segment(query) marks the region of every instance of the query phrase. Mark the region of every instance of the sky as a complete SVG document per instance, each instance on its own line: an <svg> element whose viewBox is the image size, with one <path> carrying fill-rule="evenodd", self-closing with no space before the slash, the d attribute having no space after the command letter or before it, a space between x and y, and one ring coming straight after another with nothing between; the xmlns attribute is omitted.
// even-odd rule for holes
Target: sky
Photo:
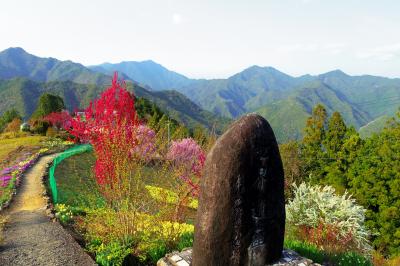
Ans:
<svg viewBox="0 0 400 266"><path fill-rule="evenodd" d="M157 0L111 0L0 0L0 51L10 47L23 47L27 52L43 57L51 57L92 65L109 62L152 60L170 69L192 78L226 78L252 65L271 66L291 75L318 74L338 69L352 75L367 74L400 78L400 1L396 0L246 0Z"/></svg>

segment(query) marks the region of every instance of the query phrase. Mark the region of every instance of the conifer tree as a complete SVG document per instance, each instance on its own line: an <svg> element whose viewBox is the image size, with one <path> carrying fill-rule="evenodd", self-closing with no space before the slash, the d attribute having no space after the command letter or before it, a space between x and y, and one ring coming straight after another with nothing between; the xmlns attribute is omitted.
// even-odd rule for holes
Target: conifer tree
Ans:
<svg viewBox="0 0 400 266"><path fill-rule="evenodd" d="M5 111L1 117L0 118L0 132L3 131L7 124L14 120L15 118L22 119L19 113L16 109L12 109Z"/></svg>
<svg viewBox="0 0 400 266"><path fill-rule="evenodd" d="M334 112L329 120L324 140L324 146L326 150L327 154L329 158L337 158L345 140L346 135L347 131L347 127L341 116L339 112Z"/></svg>
<svg viewBox="0 0 400 266"><path fill-rule="evenodd" d="M63 99L59 96L54 95L47 93L45 93L40 96L38 103L37 109L35 111L32 116L33 119L39 119L53 112L60 112L65 109L65 107Z"/></svg>
<svg viewBox="0 0 400 266"><path fill-rule="evenodd" d="M326 110L324 106L319 103L313 110L311 118L310 116L306 122L305 133L301 147L301 154L303 162L304 173L312 178L318 178L322 177L324 161L326 156L324 151L323 144L325 136L325 132L327 119L327 114Z"/></svg>

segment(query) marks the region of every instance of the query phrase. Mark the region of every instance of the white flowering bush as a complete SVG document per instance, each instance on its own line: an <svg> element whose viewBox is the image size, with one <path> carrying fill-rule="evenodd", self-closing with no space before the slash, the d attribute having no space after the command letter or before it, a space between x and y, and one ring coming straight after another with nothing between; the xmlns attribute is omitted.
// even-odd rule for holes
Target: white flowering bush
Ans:
<svg viewBox="0 0 400 266"><path fill-rule="evenodd" d="M346 192L341 196L335 194L335 190L330 186L313 186L303 183L298 186L294 184L294 197L286 206L287 219L288 225L303 231L314 242L326 243L328 241L335 242L336 246L341 243L346 245L351 244L357 249L364 252L369 253L372 249L369 243L369 232L366 228L364 223L365 219L365 209L361 206L357 205L354 199Z"/></svg>

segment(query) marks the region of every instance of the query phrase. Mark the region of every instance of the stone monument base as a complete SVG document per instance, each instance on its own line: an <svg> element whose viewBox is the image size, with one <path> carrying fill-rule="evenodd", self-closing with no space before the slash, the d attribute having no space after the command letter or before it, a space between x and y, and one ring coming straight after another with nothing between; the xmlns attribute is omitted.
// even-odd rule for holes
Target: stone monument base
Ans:
<svg viewBox="0 0 400 266"><path fill-rule="evenodd" d="M182 252L173 252L168 254L157 262L157 266L190 266L192 261L192 249L188 248L183 250ZM295 252L290 250L284 249L282 253L282 257L276 262L265 266L321 266L320 264L314 263L309 259L302 257Z"/></svg>

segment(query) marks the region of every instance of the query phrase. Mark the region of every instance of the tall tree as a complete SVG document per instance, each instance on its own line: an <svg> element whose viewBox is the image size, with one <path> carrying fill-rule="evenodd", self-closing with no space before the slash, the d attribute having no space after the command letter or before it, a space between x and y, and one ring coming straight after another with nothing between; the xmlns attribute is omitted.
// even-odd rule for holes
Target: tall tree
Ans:
<svg viewBox="0 0 400 266"><path fill-rule="evenodd" d="M400 113L397 120L393 119L386 129L381 133L366 140L364 145L359 149L358 154L355 160L351 165L348 174L349 178L350 192L355 196L358 201L368 209L366 215L367 225L375 232L373 242L376 248L388 255L400 255L400 141Z"/></svg>
<svg viewBox="0 0 400 266"><path fill-rule="evenodd" d="M331 158L337 158L345 140L345 138L347 131L347 127L345 123L342 118L341 114L338 112L334 112L329 120L324 140L324 146L327 152L327 155Z"/></svg>
<svg viewBox="0 0 400 266"><path fill-rule="evenodd" d="M285 196L286 200L292 198L293 194L293 188L292 184L294 183L298 185L303 182L304 176L302 171L302 167L303 163L300 157L299 148L299 143L295 141L290 141L290 142L279 145L280 154L282 159L284 171L285 179Z"/></svg>
<svg viewBox="0 0 400 266"><path fill-rule="evenodd" d="M5 112L3 114L0 118L0 132L2 132L7 125L8 124L16 118L21 119L22 119L19 113L16 109L10 109L12 110L8 110Z"/></svg>
<svg viewBox="0 0 400 266"><path fill-rule="evenodd" d="M304 164L304 172L312 178L319 178L322 174L322 166L324 165L325 155L323 146L323 142L325 137L325 132L327 120L327 114L326 110L324 106L318 103L313 110L312 116L307 119L305 130L305 134L301 144L301 153Z"/></svg>
<svg viewBox="0 0 400 266"><path fill-rule="evenodd" d="M33 119L40 119L53 112L60 112L65 109L65 105L63 99L59 96L54 95L47 93L45 93L40 96L38 103L38 105L35 111L32 116Z"/></svg>

